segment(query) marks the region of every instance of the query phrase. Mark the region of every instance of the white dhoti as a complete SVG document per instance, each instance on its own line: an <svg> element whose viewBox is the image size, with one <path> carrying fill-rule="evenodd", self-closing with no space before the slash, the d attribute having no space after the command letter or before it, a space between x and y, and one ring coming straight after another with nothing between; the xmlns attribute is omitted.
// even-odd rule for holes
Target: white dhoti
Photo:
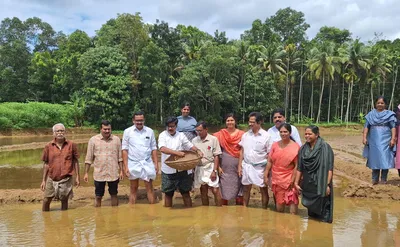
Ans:
<svg viewBox="0 0 400 247"><path fill-rule="evenodd" d="M208 186L218 188L219 186L219 179L218 174L216 174L216 178L213 182L210 177L213 171L214 165L214 163L209 163L209 164L202 166L196 166L195 170L194 179L194 187L196 188L200 188L202 184L203 185L207 184Z"/></svg>
<svg viewBox="0 0 400 247"><path fill-rule="evenodd" d="M151 159L146 160L142 160L138 161L129 159L128 162L128 167L130 175L129 178L131 180L140 179L149 182L150 180L154 180L156 177L156 172L154 164Z"/></svg>
<svg viewBox="0 0 400 247"><path fill-rule="evenodd" d="M249 185L253 184L260 187L265 187L264 178L265 165L255 165L249 164L244 161L242 163L242 184L245 185Z"/></svg>

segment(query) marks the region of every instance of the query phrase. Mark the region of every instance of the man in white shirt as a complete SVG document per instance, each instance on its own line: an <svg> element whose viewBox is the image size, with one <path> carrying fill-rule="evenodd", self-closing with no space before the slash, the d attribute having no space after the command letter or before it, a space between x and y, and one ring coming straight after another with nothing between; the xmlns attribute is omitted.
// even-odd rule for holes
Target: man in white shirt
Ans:
<svg viewBox="0 0 400 247"><path fill-rule="evenodd" d="M122 143L122 156L126 175L130 181L130 189L129 204L135 204L139 183L139 179L144 181L147 193L147 197L150 204L154 204L155 200L154 191L152 182L156 177L158 170L157 147L153 129L144 126L145 117L143 112L140 111L133 114L133 125L124 131Z"/></svg>
<svg viewBox="0 0 400 247"><path fill-rule="evenodd" d="M175 190L178 189L182 196L185 207L192 207L192 201L190 196L190 192L192 189L193 181L190 175L193 171L180 171L170 167L165 164L165 160L171 155L175 155L183 157L186 154L181 150L192 150L197 152L198 150L187 138L182 132L176 132L178 121L177 117L169 117L166 122L166 130L159 135L158 144L160 150L162 154L161 159L162 164L161 169L162 172L161 177L162 177L161 190L165 194L164 207L172 207L172 201Z"/></svg>
<svg viewBox="0 0 400 247"><path fill-rule="evenodd" d="M270 128L269 128L267 132L271 135L273 142L276 142L281 140L280 134L278 128L280 125L286 122L285 114L283 109L275 109L272 114L274 126ZM295 142L299 144L299 146L302 146L301 138L297 129L295 126L291 125L292 130L291 137Z"/></svg>
<svg viewBox="0 0 400 247"><path fill-rule="evenodd" d="M215 136L208 134L207 124L203 121L198 122L195 128L198 135L191 142L203 153L203 157L200 164L196 167L195 171L194 182L195 188L200 188L202 203L203 206L208 206L209 204L208 191L210 187L214 196L215 206L222 206L221 195L219 189L219 179L218 174L219 160L219 156L222 154L220 144L218 140Z"/></svg>
<svg viewBox="0 0 400 247"><path fill-rule="evenodd" d="M240 153L238 169L239 176L242 177L243 191L244 206L248 207L250 196L250 192L253 184L260 188L262 199L262 206L266 208L269 200L268 192L268 188L264 181L264 172L266 167L268 155L272 145L271 136L266 131L261 128L262 120L262 115L258 112L252 112L249 116L249 125L250 129L243 135L239 144L242 148Z"/></svg>

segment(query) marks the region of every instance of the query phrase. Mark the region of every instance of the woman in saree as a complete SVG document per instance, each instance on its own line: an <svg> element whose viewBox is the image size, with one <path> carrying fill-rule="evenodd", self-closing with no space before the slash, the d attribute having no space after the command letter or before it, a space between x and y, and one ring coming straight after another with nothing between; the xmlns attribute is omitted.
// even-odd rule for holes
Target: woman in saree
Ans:
<svg viewBox="0 0 400 247"><path fill-rule="evenodd" d="M363 137L364 150L363 155L367 160L367 165L372 171L372 185L377 185L381 179L381 183L386 184L387 181L388 169L394 168L394 151L393 149L396 142L396 114L392 111L386 110L387 102L384 97L380 96L375 100L375 108L366 115L366 122L364 126Z"/></svg>
<svg viewBox="0 0 400 247"><path fill-rule="evenodd" d="M272 190L275 198L276 210L279 212L283 212L286 206L290 206L290 214L297 214L298 206L298 192L294 185L297 169L297 159L300 146L294 141L290 137L292 131L291 124L283 123L278 128L280 134L281 140L273 144L270 151L266 168L264 179L267 183L270 171L272 174Z"/></svg>
<svg viewBox="0 0 400 247"><path fill-rule="evenodd" d="M214 133L214 136L216 136L220 144L222 149L221 162L219 168L220 184L220 188L222 199L222 205L228 205L228 201L232 199L236 199L236 205L243 205L242 188L241 181L238 174L239 154L240 156L241 147L237 144L240 142L241 138L244 133L242 130L237 129L236 120L233 114L229 113L225 119L226 128Z"/></svg>
<svg viewBox="0 0 400 247"><path fill-rule="evenodd" d="M295 188L302 193L302 197L301 201L303 206L307 208L309 217L315 218L325 222L332 223L333 219L333 187L332 183L334 160L334 155L332 149L329 144L324 141L320 136L319 129L317 126L312 125L305 128L305 135L306 143L301 148L298 155L298 164L295 184ZM303 178L301 184L299 184L301 178Z"/></svg>

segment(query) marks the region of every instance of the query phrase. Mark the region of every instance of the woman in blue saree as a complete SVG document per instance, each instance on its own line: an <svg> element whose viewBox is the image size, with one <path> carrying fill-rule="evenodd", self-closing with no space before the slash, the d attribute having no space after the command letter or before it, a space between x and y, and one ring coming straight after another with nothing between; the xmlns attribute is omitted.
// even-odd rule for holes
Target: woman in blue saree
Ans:
<svg viewBox="0 0 400 247"><path fill-rule="evenodd" d="M387 105L387 101L381 96L375 100L375 108L366 115L366 122L364 126L363 137L363 144L365 145L363 155L367 160L367 165L372 171L372 184L378 184L380 179L382 184L386 184L387 181L388 169L394 168L394 153L393 148L396 142L396 114L392 111L386 109Z"/></svg>

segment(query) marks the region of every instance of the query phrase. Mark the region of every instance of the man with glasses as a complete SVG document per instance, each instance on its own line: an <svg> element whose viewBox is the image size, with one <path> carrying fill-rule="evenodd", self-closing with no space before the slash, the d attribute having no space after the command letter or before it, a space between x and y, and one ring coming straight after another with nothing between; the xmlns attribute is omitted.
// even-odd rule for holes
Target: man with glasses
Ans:
<svg viewBox="0 0 400 247"><path fill-rule="evenodd" d="M159 140L158 145L162 154L161 157L162 165L161 169L162 173L162 182L161 187L162 191L165 195L164 204L165 207L172 207L173 196L176 189L178 189L182 196L185 207L192 207L192 201L190 196L190 192L192 188L193 181L191 176L192 170L186 171L180 171L170 167L165 164L165 160L171 155L175 155L183 157L186 154L181 150L188 150L199 151L188 139L182 132L177 132L178 119L175 117L169 117L166 121L166 130L159 135Z"/></svg>
<svg viewBox="0 0 400 247"><path fill-rule="evenodd" d="M155 200L154 191L152 182L156 177L158 170L157 147L154 132L151 128L144 126L145 119L143 111L139 111L134 113L132 120L134 125L126 129L123 134L122 147L122 156L126 175L130 181L130 187L129 204L136 204L137 191L139 186L139 179L144 181L147 193L147 197L150 204L154 204Z"/></svg>
<svg viewBox="0 0 400 247"><path fill-rule="evenodd" d="M40 187L43 192L44 190L44 198L42 207L42 211L50 211L50 204L53 198L61 200L61 210L68 210L68 200L73 196L73 180L72 176L76 174L75 184L78 188L80 184L79 167L79 161L78 163L79 155L77 145L71 141L67 140L65 137L65 127L61 122L52 127L54 139L45 146L42 156L43 166L43 179Z"/></svg>

